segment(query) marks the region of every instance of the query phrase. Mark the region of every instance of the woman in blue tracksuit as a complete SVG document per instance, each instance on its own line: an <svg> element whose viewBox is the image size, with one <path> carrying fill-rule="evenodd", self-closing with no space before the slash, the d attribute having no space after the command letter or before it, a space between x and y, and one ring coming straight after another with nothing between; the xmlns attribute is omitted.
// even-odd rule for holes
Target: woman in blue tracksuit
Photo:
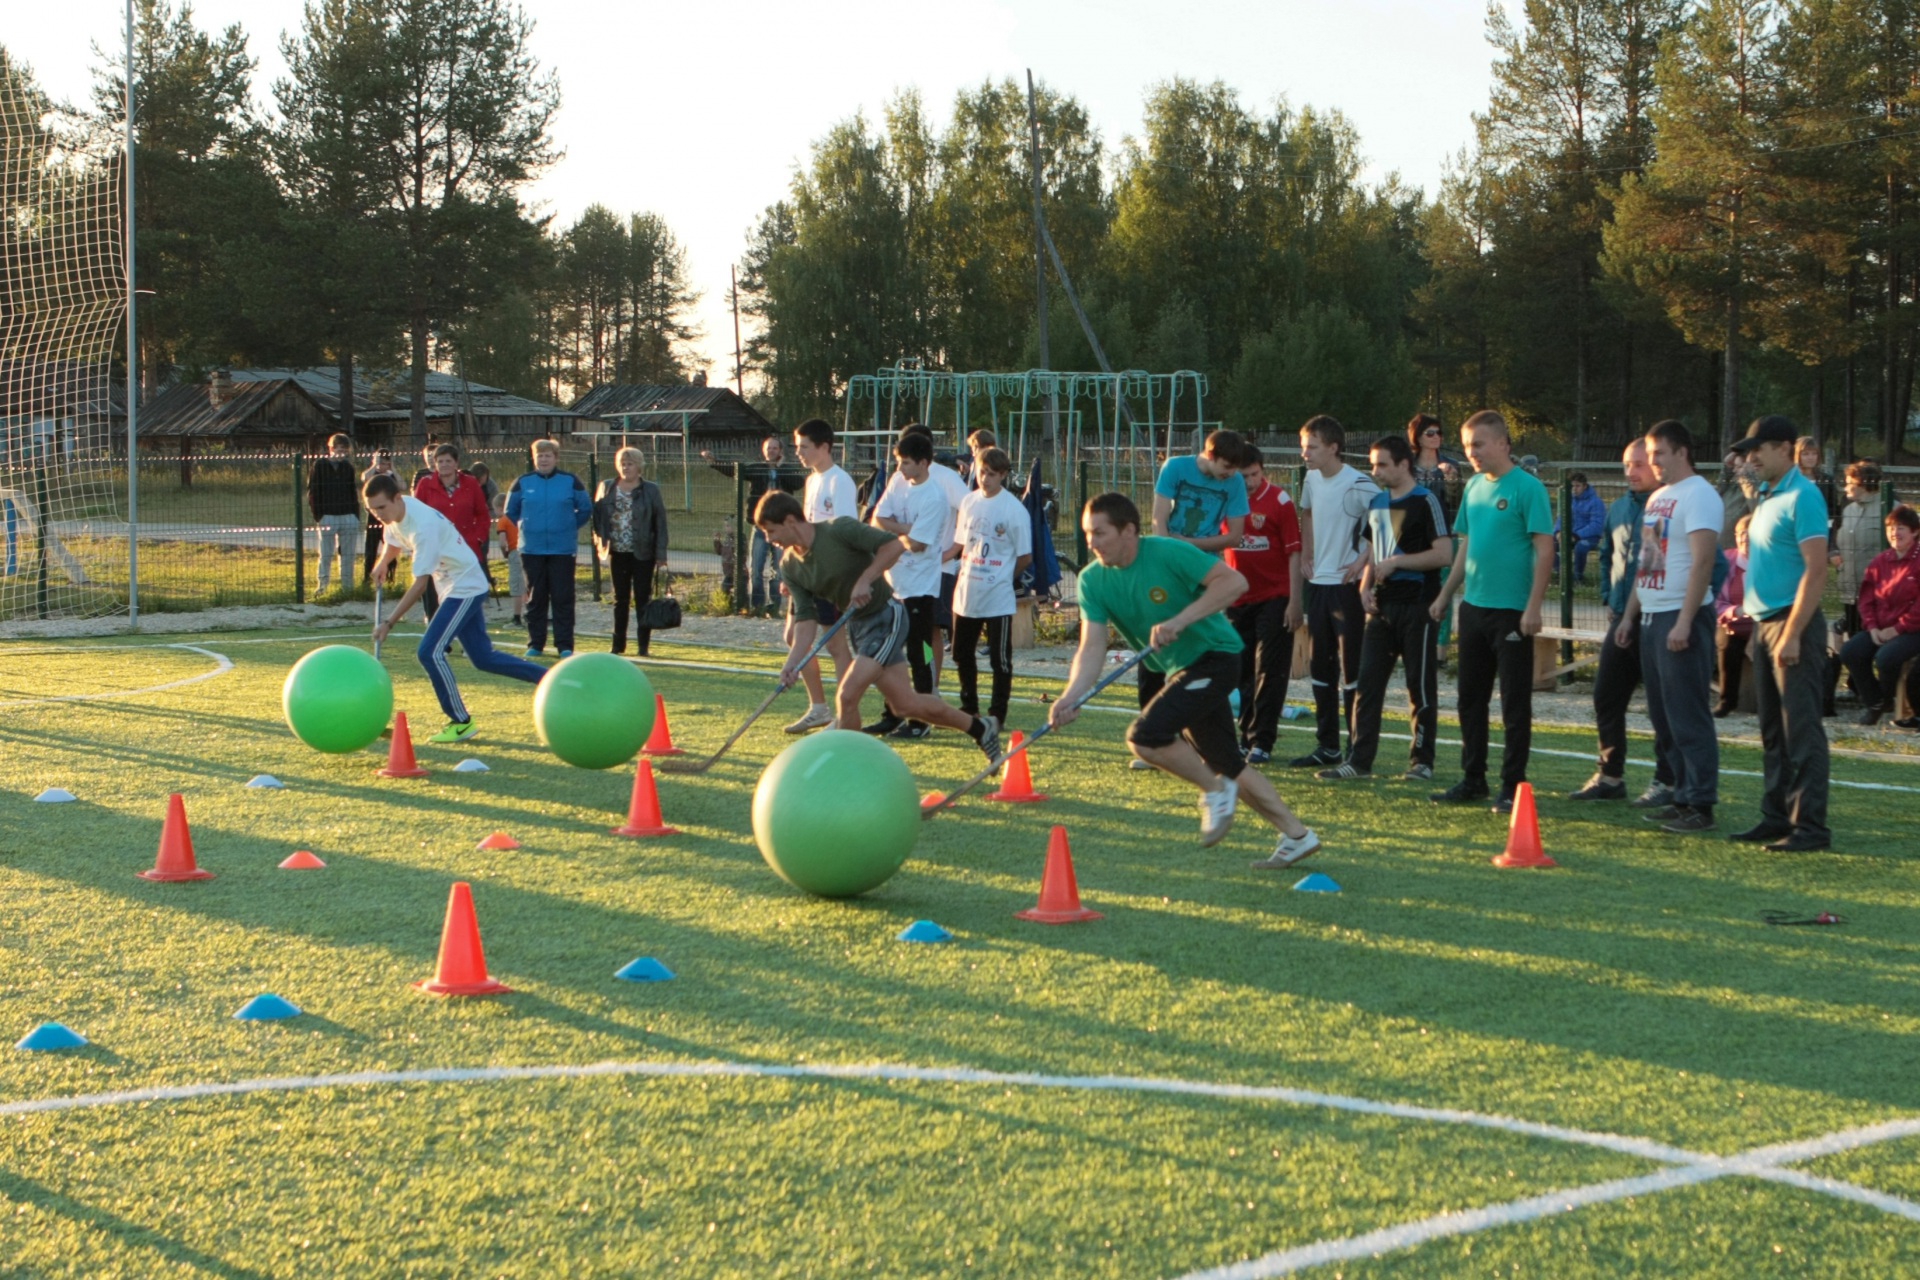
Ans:
<svg viewBox="0 0 1920 1280"><path fill-rule="evenodd" d="M547 634L549 605L556 648L561 659L572 655L574 644L575 604L575 568L580 529L592 518L592 502L582 482L570 473L557 469L559 444L545 438L532 444L533 471L516 479L509 493L507 516L520 530L522 567L529 594L526 619L530 638L525 657L542 657Z"/></svg>

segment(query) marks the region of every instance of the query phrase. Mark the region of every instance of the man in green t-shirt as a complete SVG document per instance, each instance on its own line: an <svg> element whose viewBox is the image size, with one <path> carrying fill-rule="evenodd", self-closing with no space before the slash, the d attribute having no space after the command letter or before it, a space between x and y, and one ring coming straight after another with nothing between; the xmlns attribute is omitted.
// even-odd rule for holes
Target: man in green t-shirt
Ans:
<svg viewBox="0 0 1920 1280"><path fill-rule="evenodd" d="M1455 550L1453 569L1429 611L1436 620L1446 617L1456 594L1463 595L1456 631L1458 672L1457 702L1462 742L1462 780L1430 798L1436 803L1474 803L1488 800L1489 713L1496 678L1501 696L1504 739L1501 790L1490 806L1496 814L1510 814L1518 785L1525 780L1530 751L1534 638L1542 629L1542 605L1553 562L1553 514L1545 485L1514 462L1508 426L1502 414L1487 409L1471 416L1462 428L1463 445L1477 474L1466 484L1454 522Z"/></svg>
<svg viewBox="0 0 1920 1280"><path fill-rule="evenodd" d="M1151 649L1141 665L1166 676L1164 684L1128 728L1128 742L1137 758L1195 784L1201 791L1202 844L1211 847L1227 834L1241 796L1282 833L1274 854L1252 866L1275 870L1293 865L1320 849L1320 837L1301 823L1262 774L1246 768L1229 699L1239 682L1242 642L1222 612L1247 592L1246 579L1220 559L1181 540L1140 535L1140 512L1127 496L1110 492L1089 500L1081 521L1094 561L1078 575L1081 634L1068 685L1050 709L1050 723L1058 728L1078 717L1077 701L1098 681L1106 658L1109 624L1135 649Z"/></svg>
<svg viewBox="0 0 1920 1280"><path fill-rule="evenodd" d="M861 726L860 702L867 688L878 686L892 715L965 730L991 761L999 760L997 725L952 707L933 694L916 692L912 686L907 650L909 627L906 611L885 580L884 573L898 561L906 547L895 535L848 517L809 523L799 502L786 492L771 492L763 496L754 510L754 524L782 554L778 566L794 606L790 653L781 674L782 688L799 678L801 661L812 648L817 632L815 601L823 601L851 615L846 625L854 659L836 689L837 728L858 731Z"/></svg>

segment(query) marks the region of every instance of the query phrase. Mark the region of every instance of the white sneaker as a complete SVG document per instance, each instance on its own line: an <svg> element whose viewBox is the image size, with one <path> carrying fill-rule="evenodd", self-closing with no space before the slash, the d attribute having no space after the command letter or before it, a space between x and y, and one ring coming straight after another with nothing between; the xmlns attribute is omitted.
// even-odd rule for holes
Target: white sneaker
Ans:
<svg viewBox="0 0 1920 1280"><path fill-rule="evenodd" d="M1279 842L1274 853L1267 858L1249 863L1252 868L1279 870L1289 868L1320 850L1321 840L1312 829L1307 829L1300 838L1283 837Z"/></svg>
<svg viewBox="0 0 1920 1280"><path fill-rule="evenodd" d="M836 718L831 706L810 706L806 714L783 728L786 734L800 734L833 724Z"/></svg>
<svg viewBox="0 0 1920 1280"><path fill-rule="evenodd" d="M1218 790L1201 793L1199 802L1202 810L1201 843L1203 847L1210 847L1216 844L1226 835L1232 824L1237 805L1238 784L1233 779L1220 778L1222 785Z"/></svg>
<svg viewBox="0 0 1920 1280"><path fill-rule="evenodd" d="M1155 767L1147 761L1136 756L1130 759L1127 766L1129 770L1136 771L1150 771Z"/></svg>

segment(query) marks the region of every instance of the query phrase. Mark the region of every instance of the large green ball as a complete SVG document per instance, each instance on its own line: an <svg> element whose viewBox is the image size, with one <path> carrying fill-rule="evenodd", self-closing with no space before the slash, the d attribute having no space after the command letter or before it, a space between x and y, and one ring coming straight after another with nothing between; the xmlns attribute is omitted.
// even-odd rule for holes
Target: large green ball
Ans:
<svg viewBox="0 0 1920 1280"><path fill-rule="evenodd" d="M758 846L768 866L795 887L825 897L850 897L879 886L895 873L909 856L921 826L919 796L912 773L898 754L871 736L854 731L824 730L783 750L764 770L753 798L752 824Z"/></svg>
<svg viewBox="0 0 1920 1280"><path fill-rule="evenodd" d="M373 743L392 719L394 699L391 677L378 660L359 648L331 644L308 653L294 665L283 684L283 712L288 725L303 743L322 752L340 754L358 751Z"/></svg>
<svg viewBox="0 0 1920 1280"><path fill-rule="evenodd" d="M630 762L650 737L655 717L655 694L649 679L637 665L618 655L604 653L573 656L553 666L537 686L532 708L539 739L564 761L581 768L604 769Z"/></svg>

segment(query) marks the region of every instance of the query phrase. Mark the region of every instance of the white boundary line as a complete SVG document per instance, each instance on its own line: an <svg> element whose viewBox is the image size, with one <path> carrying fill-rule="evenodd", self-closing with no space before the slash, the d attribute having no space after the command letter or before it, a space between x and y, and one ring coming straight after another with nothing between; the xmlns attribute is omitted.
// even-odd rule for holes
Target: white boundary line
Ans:
<svg viewBox="0 0 1920 1280"><path fill-rule="evenodd" d="M1493 1114L1427 1107L1282 1087L1120 1076L1073 1076L884 1064L769 1064L738 1062L628 1061L573 1065L449 1068L262 1078L15 1101L0 1104L0 1116L20 1116L221 1097L388 1085L625 1077L866 1080L1178 1095L1267 1102L1470 1127L1601 1149L1667 1164L1664 1170L1431 1217L1338 1240L1322 1241L1217 1268L1189 1273L1183 1280L1261 1280L1324 1264L1410 1248L1429 1241L1532 1221L1584 1207L1732 1177L1755 1177L1871 1207L1920 1222L1920 1204L1844 1181L1811 1175L1781 1166L1920 1134L1920 1118L1907 1118L1754 1149L1728 1157L1700 1153L1637 1137L1562 1127Z"/></svg>
<svg viewBox="0 0 1920 1280"><path fill-rule="evenodd" d="M186 678L136 689L77 695L57 695L0 702L0 708L13 708L52 703L65 703L128 698L172 689L194 684L226 674L234 669L234 663L225 655L210 649L188 643L171 643L162 645L138 646L112 646L116 648L161 648L185 650L214 659L217 665L213 671ZM92 646L77 646L66 650L41 649L39 653L59 652L86 653Z"/></svg>

